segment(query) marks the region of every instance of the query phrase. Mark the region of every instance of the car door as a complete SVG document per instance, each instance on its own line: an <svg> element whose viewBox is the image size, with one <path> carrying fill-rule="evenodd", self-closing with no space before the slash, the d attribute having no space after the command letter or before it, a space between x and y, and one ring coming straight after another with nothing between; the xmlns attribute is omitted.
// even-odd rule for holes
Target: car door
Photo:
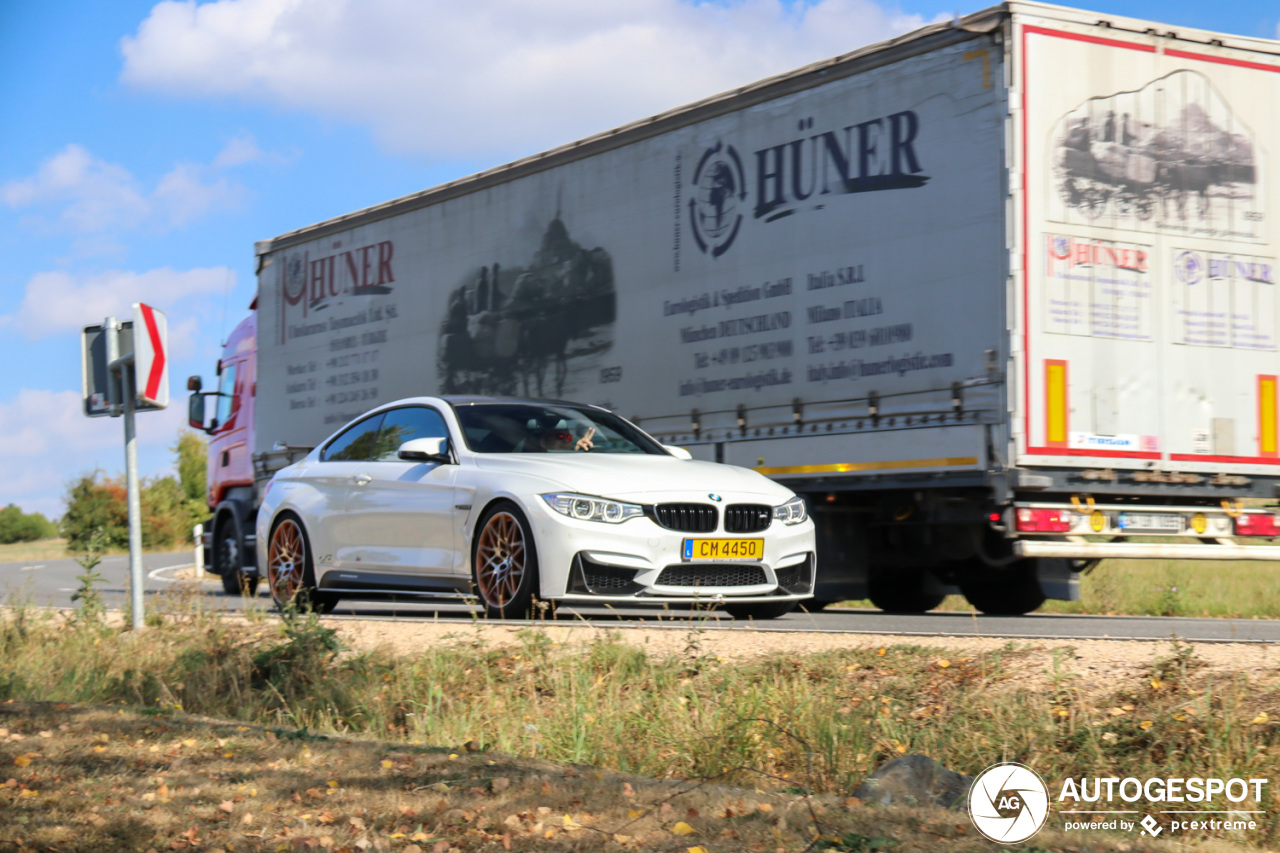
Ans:
<svg viewBox="0 0 1280 853"><path fill-rule="evenodd" d="M360 566L358 535L347 510L352 491L363 482L374 455L384 414L380 412L354 424L334 438L322 451L319 462L306 474L316 493L307 513L318 581L325 571L332 568L354 569Z"/></svg>
<svg viewBox="0 0 1280 853"><path fill-rule="evenodd" d="M356 474L346 507L347 521L358 544L356 560L364 571L394 574L448 575L455 571L455 518L460 514L454 507L454 493L457 465L434 462L410 462L399 459L396 450L407 441L422 438L449 438L449 432L441 413L428 406L406 406L385 412L372 458Z"/></svg>

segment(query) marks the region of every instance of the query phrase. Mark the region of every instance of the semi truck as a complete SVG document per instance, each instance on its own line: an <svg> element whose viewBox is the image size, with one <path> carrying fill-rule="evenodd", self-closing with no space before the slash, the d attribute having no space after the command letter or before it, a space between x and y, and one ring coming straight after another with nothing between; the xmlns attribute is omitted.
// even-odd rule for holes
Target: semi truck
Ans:
<svg viewBox="0 0 1280 853"><path fill-rule="evenodd" d="M468 394L572 399L606 406L696 457L753 468L805 495L819 527L817 603L865 597L887 611L926 611L955 591L985 614L1025 614L1049 599L1078 599L1080 575L1108 559L1278 560L1280 309L1276 293L1280 168L1280 42L1192 30L1030 2L1006 2L402 198L298 229L256 244L258 288L251 315L228 340L212 392L192 377L192 423L209 431L210 564L233 593L257 583L252 526L260 489L275 470L372 406L415 394Z"/></svg>

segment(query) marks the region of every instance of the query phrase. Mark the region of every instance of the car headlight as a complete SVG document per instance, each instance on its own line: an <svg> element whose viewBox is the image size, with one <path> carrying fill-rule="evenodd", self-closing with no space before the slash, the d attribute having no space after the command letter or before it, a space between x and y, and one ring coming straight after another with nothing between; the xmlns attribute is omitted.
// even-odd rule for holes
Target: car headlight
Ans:
<svg viewBox="0 0 1280 853"><path fill-rule="evenodd" d="M807 519L807 508L805 500L798 496L782 505L773 508L773 518L789 525L799 524Z"/></svg>
<svg viewBox="0 0 1280 853"><path fill-rule="evenodd" d="M643 515L642 506L572 493L549 493L541 496L552 509L563 515L579 520L619 523Z"/></svg>

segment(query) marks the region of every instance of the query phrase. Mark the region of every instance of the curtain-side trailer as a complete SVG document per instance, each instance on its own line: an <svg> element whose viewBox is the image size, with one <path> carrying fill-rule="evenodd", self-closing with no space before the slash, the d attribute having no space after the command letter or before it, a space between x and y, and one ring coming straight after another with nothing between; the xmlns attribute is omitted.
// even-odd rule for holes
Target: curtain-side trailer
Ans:
<svg viewBox="0 0 1280 853"><path fill-rule="evenodd" d="M1275 216L1280 184L1271 156L1280 146L1280 43L1193 31L1034 3L1009 2L451 183L260 242L251 446L264 476L273 446L315 444L364 410L395 398L432 392L557 397L604 404L697 456L758 469L807 496L820 528L818 600L868 596L883 609L923 611L957 589L984 613L1027 613L1048 598L1077 597L1079 573L1105 557L1280 560L1274 502L1280 477Z"/></svg>

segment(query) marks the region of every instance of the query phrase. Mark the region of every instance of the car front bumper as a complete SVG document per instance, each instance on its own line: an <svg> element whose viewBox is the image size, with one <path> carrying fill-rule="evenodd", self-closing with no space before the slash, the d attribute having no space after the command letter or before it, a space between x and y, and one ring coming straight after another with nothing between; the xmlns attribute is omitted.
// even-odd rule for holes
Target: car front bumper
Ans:
<svg viewBox="0 0 1280 853"><path fill-rule="evenodd" d="M775 520L764 532L736 534L718 531L694 534L665 529L647 517L614 524L568 518L548 508L530 512L541 575L541 597L550 599L619 603L677 603L801 601L812 597L815 560L814 526L811 520L789 526ZM764 556L757 560L685 560L682 555L686 538L763 539Z"/></svg>

